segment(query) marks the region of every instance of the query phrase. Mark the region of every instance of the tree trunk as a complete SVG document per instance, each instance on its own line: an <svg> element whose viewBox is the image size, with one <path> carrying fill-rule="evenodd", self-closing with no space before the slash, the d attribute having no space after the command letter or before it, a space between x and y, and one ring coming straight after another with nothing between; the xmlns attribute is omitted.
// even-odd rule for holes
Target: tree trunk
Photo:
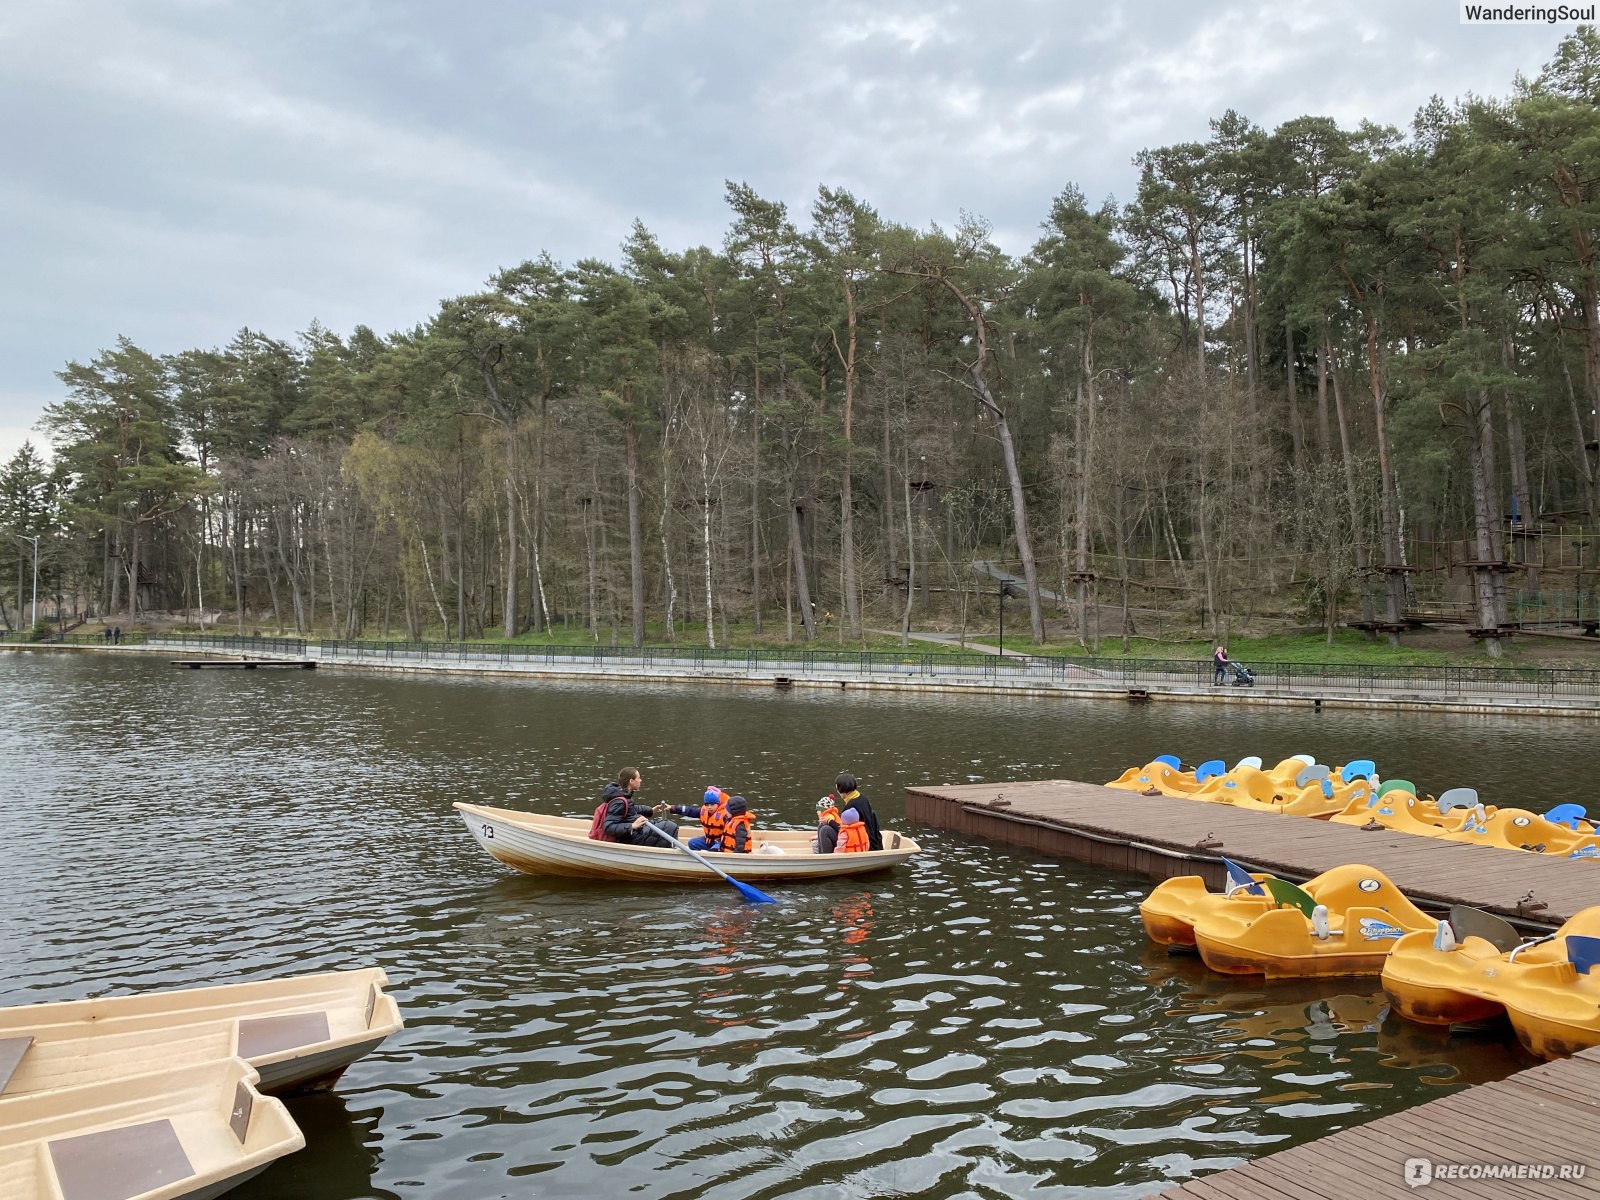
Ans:
<svg viewBox="0 0 1600 1200"><path fill-rule="evenodd" d="M1317 357L1317 404L1318 426L1318 448L1320 458L1325 461L1331 457L1332 450L1327 391L1327 359L1329 350L1326 332L1326 322L1323 322L1323 336L1318 348Z"/></svg>
<svg viewBox="0 0 1600 1200"><path fill-rule="evenodd" d="M1597 474L1595 465L1586 446L1587 438L1571 375L1563 353L1558 346L1557 355L1561 360L1575 438L1574 447L1576 460L1580 467L1584 488L1586 513L1590 522L1600 521L1600 491L1597 487Z"/></svg>
<svg viewBox="0 0 1600 1200"><path fill-rule="evenodd" d="M752 614L754 635L759 638L763 633L762 612L762 557L760 531L762 411L759 320L756 325L754 388L754 402L751 419L750 555L752 588Z"/></svg>
<svg viewBox="0 0 1600 1200"><path fill-rule="evenodd" d="M1242 306L1247 388L1253 396L1259 384L1259 367L1256 326L1257 328L1256 260L1253 240L1247 224L1241 239L1241 245L1244 275Z"/></svg>
<svg viewBox="0 0 1600 1200"><path fill-rule="evenodd" d="M1362 620L1370 625L1376 619L1367 576L1370 565L1370 555L1365 542L1365 523L1362 519L1358 488L1346 414L1336 367L1330 374L1341 450L1341 457L1350 525L1358 571L1361 576L1360 588ZM1374 639L1374 632L1368 628L1366 632L1369 639Z"/></svg>
<svg viewBox="0 0 1600 1200"><path fill-rule="evenodd" d="M909 439L903 446L903 474L902 481L906 520L907 576L907 593L902 618L902 647L908 646L916 585L916 526L913 518L912 495L909 462Z"/></svg>
<svg viewBox="0 0 1600 1200"><path fill-rule="evenodd" d="M816 631L814 607L811 600L803 541L800 506L792 500L788 501L789 546L792 576L795 582L796 598L807 642L815 639Z"/></svg>
<svg viewBox="0 0 1600 1200"><path fill-rule="evenodd" d="M703 571L706 634L708 649L717 649L714 621L714 603L711 522L711 479L708 447L702 442L700 453L702 485L701 491Z"/></svg>
<svg viewBox="0 0 1600 1200"><path fill-rule="evenodd" d="M506 428L506 472L504 488L506 507L506 559L503 565L504 585L504 617L502 629L504 638L511 639L519 632L517 618L518 602L519 546L520 514L516 486L516 431L512 428Z"/></svg>
<svg viewBox="0 0 1600 1200"><path fill-rule="evenodd" d="M1521 415L1521 404L1511 387L1502 389L1502 399L1505 409L1505 422L1510 479L1517 520L1512 532L1525 530L1534 519L1528 473L1526 440ZM1515 369L1515 350L1509 334L1502 337L1502 365L1508 374ZM1510 557L1523 558L1521 554L1514 554Z"/></svg>
<svg viewBox="0 0 1600 1200"><path fill-rule="evenodd" d="M644 575L639 497L637 429L631 415L625 424L628 488L628 528L630 563L631 632L632 646L643 646L645 634ZM624 400L631 410L633 385L629 382L624 385Z"/></svg>
<svg viewBox="0 0 1600 1200"><path fill-rule="evenodd" d="M1286 317L1285 326L1287 401L1287 416L1293 455L1292 464L1297 476L1306 470L1304 434L1298 406L1295 364L1295 345L1292 325Z"/></svg>
<svg viewBox="0 0 1600 1200"><path fill-rule="evenodd" d="M669 419L663 422L661 454L661 508L658 520L658 537L661 545L664 580L665 638L668 644L675 644L675 623L677 592L673 570L668 521L669 514L673 511L669 465L668 444L673 421Z"/></svg>
<svg viewBox="0 0 1600 1200"><path fill-rule="evenodd" d="M1095 391L1093 345L1090 335L1086 330L1081 351L1081 375L1074 415L1074 438L1077 451L1074 564L1080 647L1088 648L1090 643L1089 605L1091 586L1089 565L1090 531L1090 480L1094 469L1093 446L1095 415Z"/></svg>
<svg viewBox="0 0 1600 1200"><path fill-rule="evenodd" d="M1498 594L1496 564L1500 561L1496 549L1497 505L1495 499L1492 434L1492 416L1487 391L1478 387L1469 400L1470 461L1475 523L1475 564L1472 568L1477 621L1480 629L1487 631L1497 630L1503 621ZM1503 657L1504 650L1499 637L1485 637L1483 646L1490 657Z"/></svg>
<svg viewBox="0 0 1600 1200"><path fill-rule="evenodd" d="M885 545L885 568L882 575L886 579L895 577L898 573L899 555L894 514L894 503L891 410L890 405L885 397L883 413L883 517Z"/></svg>
<svg viewBox="0 0 1600 1200"><path fill-rule="evenodd" d="M1589 246L1587 233L1581 229L1578 233L1580 260L1590 264L1584 275L1584 332L1585 372L1591 409L1592 425L1588 441L1600 443L1600 290L1593 267L1593 256Z"/></svg>
<svg viewBox="0 0 1600 1200"><path fill-rule="evenodd" d="M844 356L845 378L845 394L843 414L844 456L841 483L841 588L848 635L853 640L861 640L861 619L858 601L853 522L853 449L852 428L854 397L856 383L857 313L853 288L847 286L847 348Z"/></svg>
<svg viewBox="0 0 1600 1200"><path fill-rule="evenodd" d="M592 503L587 497L581 504L585 553L586 580L587 621L592 640L599 641L599 617L597 587L597 569L593 527L590 515Z"/></svg>
<svg viewBox="0 0 1600 1200"><path fill-rule="evenodd" d="M995 419L1011 494L1014 530L1028 594L1031 633L1034 644L1043 644L1045 637L1036 566L1028 529L1026 503L1012 436L1006 416L993 397L986 378L987 338L985 319L981 309L950 279L944 277L943 282L962 304L974 324L979 357L969 366L970 385L976 397Z"/></svg>
<svg viewBox="0 0 1600 1200"><path fill-rule="evenodd" d="M1404 565L1403 532L1399 513L1398 490L1386 428L1387 382L1380 327L1376 316L1367 316L1368 375L1374 408L1376 441L1380 470L1380 511L1384 558L1385 587L1387 603L1386 622L1397 625L1403 621L1406 604L1405 574L1400 568ZM1390 645L1397 648L1401 645L1399 632L1391 629L1387 636Z"/></svg>

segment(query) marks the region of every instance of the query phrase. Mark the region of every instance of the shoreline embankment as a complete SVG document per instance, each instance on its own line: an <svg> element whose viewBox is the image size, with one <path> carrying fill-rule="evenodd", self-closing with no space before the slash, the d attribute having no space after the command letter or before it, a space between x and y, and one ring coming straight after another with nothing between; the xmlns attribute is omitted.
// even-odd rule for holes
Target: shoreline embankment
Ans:
<svg viewBox="0 0 1600 1200"><path fill-rule="evenodd" d="M536 647L506 643L307 642L300 639L156 636L139 645L104 646L99 643L3 645L5 649L196 656L298 658L322 668L415 674L461 674L523 678L905 692L1110 700L1124 703L1183 702L1286 707L1593 718L1600 715L1600 671L1528 668L1342 666L1330 664L1262 664L1251 687L1212 683L1212 664L1179 661L1076 659L1021 655L811 651L712 651L678 648Z"/></svg>

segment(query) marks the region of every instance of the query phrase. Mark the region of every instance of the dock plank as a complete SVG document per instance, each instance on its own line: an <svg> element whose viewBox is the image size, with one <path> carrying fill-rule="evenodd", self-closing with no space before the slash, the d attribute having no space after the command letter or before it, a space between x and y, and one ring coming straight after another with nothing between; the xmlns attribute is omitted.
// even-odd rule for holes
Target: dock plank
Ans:
<svg viewBox="0 0 1600 1200"><path fill-rule="evenodd" d="M1241 810L1224 804L1136 793L1066 779L914 787L907 791L909 815L915 820L1055 854L1141 871L1159 878L1197 873L1220 882L1219 856L1224 855L1248 867L1303 881L1336 865L1360 861L1383 872L1412 899L1436 906L1467 904L1530 924L1552 926L1600 899L1600 862L1564 859L1308 819ZM1105 849L1089 850L1081 844L1069 850L1075 840L1104 839ZM1536 907L1519 907L1531 890ZM1221 845L1201 846L1208 839Z"/></svg>

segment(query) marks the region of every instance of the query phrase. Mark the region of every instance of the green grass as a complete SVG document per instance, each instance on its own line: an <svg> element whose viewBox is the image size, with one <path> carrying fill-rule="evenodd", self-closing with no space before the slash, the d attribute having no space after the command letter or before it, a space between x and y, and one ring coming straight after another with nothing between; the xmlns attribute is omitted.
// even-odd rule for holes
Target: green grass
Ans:
<svg viewBox="0 0 1600 1200"><path fill-rule="evenodd" d="M1338 630L1331 646L1322 634L1308 635L1277 634L1258 637L1234 637L1227 642L1230 659L1246 663L1305 663L1395 665L1494 665L1497 661L1482 653L1461 654L1414 647L1391 647L1384 641L1371 641L1358 631ZM1126 658L1210 660L1213 644L1208 640L1171 641L1131 638ZM1074 657L1111 659L1124 657L1121 638L1103 638L1097 653L1086 650L1074 639L1048 642L1042 648L1007 639L1006 650ZM1516 659L1499 660L1497 665L1511 665ZM984 643L995 645L994 637L983 637Z"/></svg>
<svg viewBox="0 0 1600 1200"><path fill-rule="evenodd" d="M1390 647L1385 640L1371 640L1357 630L1339 630L1330 645L1320 633L1237 636L1228 641L1231 658L1250 665L1269 663L1416 666L1445 665L1503 666L1546 665L1557 654L1573 659L1560 665L1600 666L1600 656L1589 658L1594 647L1518 639L1507 644L1507 657L1495 660L1476 648L1449 650L1412 646ZM840 640L837 626L820 627L815 641L785 640L782 618L767 623L760 637L746 623L729 626L729 646L721 645L722 630L718 627L719 650L812 650L822 653L873 652L887 654L934 655L978 652L978 647L997 645L993 628L969 631L966 651L956 642L913 641L903 649L897 633L870 634L859 640ZM1013 636L1008 624L1005 648L1008 653L1116 660L1124 657L1121 638L1105 636L1096 652L1087 651L1072 637L1055 637L1038 647L1027 641L1025 629ZM602 626L598 640L584 627L575 625L509 639L511 645L561 648L626 647L629 643L626 628L619 629L615 643L610 629ZM1131 638L1126 658L1209 661L1213 643L1203 638L1176 639ZM658 622L647 625L646 646L689 653L706 647L704 625L680 626L673 642L666 641L665 628ZM388 640L374 629L362 641L405 641L404 632L396 629ZM491 630L468 641L492 644L507 642ZM424 641L447 642L442 629L424 630ZM274 637L273 630L262 628L259 633ZM232 629L217 629L217 634L232 634Z"/></svg>

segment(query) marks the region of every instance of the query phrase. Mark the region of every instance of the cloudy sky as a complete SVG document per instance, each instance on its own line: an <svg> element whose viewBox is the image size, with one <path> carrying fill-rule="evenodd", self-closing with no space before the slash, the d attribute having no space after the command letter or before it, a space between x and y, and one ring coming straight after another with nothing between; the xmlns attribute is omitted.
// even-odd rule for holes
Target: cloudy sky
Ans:
<svg viewBox="0 0 1600 1200"><path fill-rule="evenodd" d="M1101 0L876 0L659 0L552 3L533 0L337 0L7 0L0 8L0 280L0 463L11 456L60 389L53 372L127 335L156 354L221 344L243 325L288 338L315 319L342 333L363 322L384 333L423 321L441 298L473 289L496 270L547 250L559 259L611 258L637 216L670 248L722 241L725 179L742 180L803 216L819 183L847 187L894 221L952 223L962 209L988 217L1007 250L1025 250L1061 186L1075 181L1091 199L1132 197L1138 149L1208 136L1207 119L1233 107L1267 128L1306 112L1404 125L1428 95L1506 94L1516 72L1537 73L1567 29L1460 25L1457 0Z"/></svg>

